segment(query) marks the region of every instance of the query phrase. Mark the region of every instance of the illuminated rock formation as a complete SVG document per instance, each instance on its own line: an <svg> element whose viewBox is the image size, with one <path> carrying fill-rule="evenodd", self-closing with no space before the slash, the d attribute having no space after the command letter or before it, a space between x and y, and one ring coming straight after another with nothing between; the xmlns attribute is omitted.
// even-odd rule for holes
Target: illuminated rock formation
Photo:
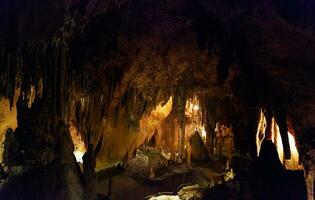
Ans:
<svg viewBox="0 0 315 200"><path fill-rule="evenodd" d="M40 196L44 199L81 199L89 185L84 179L79 162L88 167L93 177L91 183L95 180L93 169L101 171L117 167L125 168L136 155L137 149L142 148L158 152L174 165L187 164L191 167L190 156L192 149L188 141L197 130L205 147L203 154L207 161L224 162L238 156L253 161L258 157L262 140L271 140L276 146L279 158L287 170L304 170L309 200L313 199L314 178L315 84L314 73L315 57L314 16L315 2L306 0L238 1L224 0L219 1L207 0L56 0L38 1L4 0L0 4L0 142L12 145L12 151L6 151L13 163L7 164L0 154L1 169L8 174L16 169L27 177L34 176L34 184L28 187L43 188L38 194L24 194L31 199ZM23 178L14 176L6 181L0 195L9 195L12 199L26 192L19 185L25 184ZM96 197L96 191L90 189L91 196ZM12 137L4 138L7 129ZM53 187L48 186L47 182L51 182ZM82 160L85 155L90 159ZM11 187L17 184L16 190ZM4 145L0 150L2 155ZM60 174L60 179L54 176Z"/></svg>

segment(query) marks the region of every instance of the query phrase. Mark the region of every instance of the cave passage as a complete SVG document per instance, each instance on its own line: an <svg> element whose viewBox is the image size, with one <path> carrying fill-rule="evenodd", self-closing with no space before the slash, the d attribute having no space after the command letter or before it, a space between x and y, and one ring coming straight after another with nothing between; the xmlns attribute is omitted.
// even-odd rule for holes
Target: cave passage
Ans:
<svg viewBox="0 0 315 200"><path fill-rule="evenodd" d="M307 0L234 1L230 0L52 0L44 1L2 0L0 4L0 200L9 200L314 200L315 158L315 12L315 2Z"/></svg>

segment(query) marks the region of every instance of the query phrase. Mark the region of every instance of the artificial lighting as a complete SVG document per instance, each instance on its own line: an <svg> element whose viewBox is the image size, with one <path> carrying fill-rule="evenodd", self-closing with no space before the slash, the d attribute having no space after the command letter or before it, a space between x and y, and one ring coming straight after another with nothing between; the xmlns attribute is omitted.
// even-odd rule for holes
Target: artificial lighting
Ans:
<svg viewBox="0 0 315 200"><path fill-rule="evenodd" d="M75 156L77 162L82 163L83 163L83 156L87 150L86 149L84 142L81 140L81 136L77 129L71 121L69 124L69 129L72 140L74 145L74 149L73 153Z"/></svg>
<svg viewBox="0 0 315 200"><path fill-rule="evenodd" d="M165 104L160 103L148 114L143 115L140 120L140 131L134 146L138 147L143 144L151 138L152 138L155 133L155 132L161 124L164 119L168 117L172 110L173 102L173 98L171 95L168 100Z"/></svg>
<svg viewBox="0 0 315 200"><path fill-rule="evenodd" d="M73 153L75 156L77 162L79 163L83 163L83 157L85 153L84 151L75 150L74 152L73 150Z"/></svg>
<svg viewBox="0 0 315 200"><path fill-rule="evenodd" d="M266 118L261 108L260 112L258 124L256 136L256 144L258 157L259 155L261 144L265 136L266 127L267 123Z"/></svg>
<svg viewBox="0 0 315 200"><path fill-rule="evenodd" d="M171 96L167 102L165 103L167 104L162 105L162 103L161 103L155 107L155 109L151 111L150 115L151 115L155 118L162 119L166 118L170 113L172 109L173 101L173 97Z"/></svg>
<svg viewBox="0 0 315 200"><path fill-rule="evenodd" d="M204 138L206 138L206 133L207 135L205 128L205 127L203 124L200 129L201 131L200 130L202 138L206 139Z"/></svg>
<svg viewBox="0 0 315 200"><path fill-rule="evenodd" d="M200 103L199 99L197 95L194 95L193 97L186 100L185 112L185 116L188 118L188 122L186 123L190 123L192 130L198 131L200 135L203 140L206 140L206 135L207 135L204 124L203 125L202 118L202 111L200 108Z"/></svg>
<svg viewBox="0 0 315 200"><path fill-rule="evenodd" d="M296 146L295 139L292 133L288 132L289 143L290 147L291 155L291 159L289 160L285 160L284 158L284 154L282 140L279 127L274 118L272 118L271 129L271 139L272 141L275 145L278 152L278 155L281 162L285 167L286 169L293 170L297 170L302 169L302 165L299 164L299 154ZM257 151L258 155L259 155L261 144L265 137L266 126L267 124L266 118L261 109L260 114L258 125L256 137Z"/></svg>
<svg viewBox="0 0 315 200"><path fill-rule="evenodd" d="M294 170L302 169L302 165L299 164L299 154L297 148L296 149L296 144L295 139L292 133L288 132L289 141L291 154L291 159L289 160L285 160L285 164L287 169L292 169L290 170L296 169Z"/></svg>

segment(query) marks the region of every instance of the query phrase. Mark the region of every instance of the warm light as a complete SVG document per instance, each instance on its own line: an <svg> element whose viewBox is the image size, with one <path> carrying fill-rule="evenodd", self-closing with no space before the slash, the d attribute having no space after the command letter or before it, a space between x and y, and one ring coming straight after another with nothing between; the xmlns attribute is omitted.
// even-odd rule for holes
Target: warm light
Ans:
<svg viewBox="0 0 315 200"><path fill-rule="evenodd" d="M206 138L206 134L207 134L205 130L205 127L203 125L201 128L201 134L202 138Z"/></svg>
<svg viewBox="0 0 315 200"><path fill-rule="evenodd" d="M173 98L171 95L168 100L164 105L161 103L158 105L148 114L143 115L141 119L140 120L140 131L137 137L137 139L134 146L137 147L143 144L148 140L154 135L155 131L161 124L164 119L171 113L173 104Z"/></svg>
<svg viewBox="0 0 315 200"><path fill-rule="evenodd" d="M275 121L274 117L273 119L272 117L272 122L271 127L272 125L271 134L271 139L272 141L275 145L278 152L278 155L281 162L283 165L283 158L284 154L282 140L280 133L279 127Z"/></svg>
<svg viewBox="0 0 315 200"><path fill-rule="evenodd" d="M285 160L285 164L287 169L292 169L290 170L297 169L302 169L302 165L299 164L299 155L298 150L297 150L294 136L289 132L288 131L289 140L291 155L291 159L289 160Z"/></svg>
<svg viewBox="0 0 315 200"><path fill-rule="evenodd" d="M149 200L181 200L179 196L175 195L161 195L159 196L155 196L150 198Z"/></svg>
<svg viewBox="0 0 315 200"><path fill-rule="evenodd" d="M163 119L167 117L170 113L172 108L173 102L173 100L172 95L167 102L165 103L167 104L162 105L162 103L156 106L157 107L153 110L152 110L150 114L155 118L162 119L163 117Z"/></svg>
<svg viewBox="0 0 315 200"><path fill-rule="evenodd" d="M206 132L205 127L202 121L202 111L200 108L200 104L199 99L197 95L194 95L193 97L186 100L185 111L185 115L188 120L186 123L186 127L189 123L189 126L187 127L193 128L187 131L190 132L187 136L194 133L194 131L198 131L199 132L202 139L205 140L206 138L207 133Z"/></svg>
<svg viewBox="0 0 315 200"><path fill-rule="evenodd" d="M195 96L192 98L187 99L185 107L185 115L189 117L195 117L201 113L201 111L199 111L200 106L199 105L199 100L197 96Z"/></svg>
<svg viewBox="0 0 315 200"><path fill-rule="evenodd" d="M4 144L3 143L5 139L5 134L8 128L10 128L14 131L17 127L17 110L16 106L12 106L14 107L10 109L10 103L9 99L4 98L0 98L0 144ZM20 91L20 90L18 87L15 91L14 100L14 104L12 105L16 105L16 103L19 97ZM4 162L3 161L3 157L4 145L0 145L0 163Z"/></svg>
<svg viewBox="0 0 315 200"><path fill-rule="evenodd" d="M266 127L267 121L266 123L266 118L262 110L260 110L260 114L259 119L257 130L256 137L256 143L257 151L258 157L259 155L261 144L265 136Z"/></svg>
<svg viewBox="0 0 315 200"><path fill-rule="evenodd" d="M299 154L296 145L294 136L289 132L288 133L289 142L291 155L291 159L289 160L284 160L284 154L282 141L278 124L275 121L273 117L273 128L274 126L272 133L272 140L276 145L279 156L279 157L285 168L291 170L295 170L302 169L302 165L299 164ZM276 133L274 132L275 130L276 132Z"/></svg>
<svg viewBox="0 0 315 200"><path fill-rule="evenodd" d="M73 153L75 156L77 162L83 163L83 158L82 160L84 153L85 155L86 149L84 142L81 140L81 136L77 129L71 121L69 124L69 129L74 146L74 150Z"/></svg>
<svg viewBox="0 0 315 200"><path fill-rule="evenodd" d="M288 132L289 143L290 147L291 155L291 159L289 160L284 160L284 154L282 140L280 132L279 127L274 118L272 118L271 129L271 139L272 141L275 145L277 149L279 157L280 160L285 167L287 169L291 170L295 170L302 169L302 165L299 164L299 154L296 146L295 139L292 133ZM266 118L261 109L256 138L257 149L258 155L259 155L261 144L264 139L265 135L266 127L267 121L266 123Z"/></svg>
<svg viewBox="0 0 315 200"><path fill-rule="evenodd" d="M85 153L84 151L80 151L76 150L74 151L73 152L73 153L75 156L77 162L79 163L83 163L83 157Z"/></svg>
<svg viewBox="0 0 315 200"><path fill-rule="evenodd" d="M193 107L193 110L198 111L199 110L199 106L197 105L193 105L192 109Z"/></svg>
<svg viewBox="0 0 315 200"><path fill-rule="evenodd" d="M36 94L35 89L35 85L31 85L29 93L27 94L28 100L28 104L27 104L30 109L35 100Z"/></svg>

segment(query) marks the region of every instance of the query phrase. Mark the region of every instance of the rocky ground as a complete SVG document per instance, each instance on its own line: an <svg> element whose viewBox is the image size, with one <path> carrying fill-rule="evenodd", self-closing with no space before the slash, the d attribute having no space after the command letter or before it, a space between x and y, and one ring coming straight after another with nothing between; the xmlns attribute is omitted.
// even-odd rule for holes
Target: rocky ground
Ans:
<svg viewBox="0 0 315 200"><path fill-rule="evenodd" d="M193 162L189 168L184 162L181 164L169 161L161 154L153 150L147 150L143 149L138 151L134 159L127 163L124 167L120 166L104 170L97 172L97 186L96 190L99 200L141 200L143 199L150 200L254 200L249 181L250 180L248 171L251 167L251 162L246 156L234 155L228 165L224 159L200 162ZM25 199L39 199L40 196L50 197L46 199L54 199L53 196L60 195L53 192L55 188L63 188L63 184L69 182L76 183L81 182L71 175L74 169L69 166L61 166L64 174L57 173L61 170L57 165L46 168L29 168L21 166L16 166L12 168L9 174L10 178L5 181L5 177L1 177L0 184L0 199L20 199L20 195ZM295 200L300 199L305 195L304 178L303 171L289 171L285 171L286 177L283 187L288 195L287 200ZM78 196L69 199L76 199L82 195L80 188L76 185L72 184L72 188L66 188L62 191L71 190L71 194Z"/></svg>
<svg viewBox="0 0 315 200"><path fill-rule="evenodd" d="M188 167L184 164L178 164L169 162L161 156L150 156L151 152L144 152L138 151L136 156L123 171L116 176L112 177L111 184L111 200L129 199L131 200L148 199L152 200L167 199L173 200L181 199L183 200L206 199L210 197L222 196L222 189L224 195L228 195L234 197L240 194L240 182L234 180L234 172L230 169L225 169L226 165L223 161L219 160L215 161L209 161L202 164L198 163L193 163L192 167ZM97 190L100 196L106 196L108 193L109 179L101 175L100 171Z"/></svg>

